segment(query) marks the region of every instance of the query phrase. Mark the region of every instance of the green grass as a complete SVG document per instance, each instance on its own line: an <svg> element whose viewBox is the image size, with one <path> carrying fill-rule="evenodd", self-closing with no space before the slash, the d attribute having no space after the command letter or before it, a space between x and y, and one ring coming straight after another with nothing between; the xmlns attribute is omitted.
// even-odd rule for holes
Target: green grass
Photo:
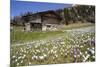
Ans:
<svg viewBox="0 0 100 67"><path fill-rule="evenodd" d="M33 40L36 40L48 38L55 37L55 35L58 36L56 35L63 34L63 32L61 31L55 31L41 32L26 32L16 31L12 31L11 34L11 43L25 42Z"/></svg>
<svg viewBox="0 0 100 67"><path fill-rule="evenodd" d="M79 23L81 22L77 23L66 25L61 29L65 30L74 29L86 27L93 26L96 24L90 23Z"/></svg>

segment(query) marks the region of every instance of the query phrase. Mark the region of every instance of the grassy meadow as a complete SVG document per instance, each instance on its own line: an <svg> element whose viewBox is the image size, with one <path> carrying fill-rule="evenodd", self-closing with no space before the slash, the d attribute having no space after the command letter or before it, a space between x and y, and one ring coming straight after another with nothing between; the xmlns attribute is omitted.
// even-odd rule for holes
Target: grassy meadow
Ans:
<svg viewBox="0 0 100 67"><path fill-rule="evenodd" d="M83 23L79 25L73 24L69 26L66 26L63 30L53 31L41 32L43 31L37 32L31 32L15 31L17 30L11 31L11 57L10 55L11 61L11 67L20 66L27 66L45 64L51 64L68 63L72 63L87 62L91 62L95 61L95 28L94 24L88 24Z"/></svg>

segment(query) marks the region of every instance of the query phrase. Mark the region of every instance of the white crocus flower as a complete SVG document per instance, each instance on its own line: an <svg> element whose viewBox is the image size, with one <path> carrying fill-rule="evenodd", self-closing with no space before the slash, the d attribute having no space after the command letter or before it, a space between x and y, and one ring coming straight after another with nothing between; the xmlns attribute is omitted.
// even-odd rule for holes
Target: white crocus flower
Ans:
<svg viewBox="0 0 100 67"><path fill-rule="evenodd" d="M42 60L44 59L44 56L39 56L39 59Z"/></svg>
<svg viewBox="0 0 100 67"><path fill-rule="evenodd" d="M76 55L73 56L76 58Z"/></svg>
<svg viewBox="0 0 100 67"><path fill-rule="evenodd" d="M32 62L29 62L29 66L31 63Z"/></svg>
<svg viewBox="0 0 100 67"><path fill-rule="evenodd" d="M82 44L80 47L83 48Z"/></svg>
<svg viewBox="0 0 100 67"><path fill-rule="evenodd" d="M95 58L95 56L92 57Z"/></svg>
<svg viewBox="0 0 100 67"><path fill-rule="evenodd" d="M91 50L91 53L94 54L96 52L93 50Z"/></svg>
<svg viewBox="0 0 100 67"><path fill-rule="evenodd" d="M24 58L26 56L24 53Z"/></svg>
<svg viewBox="0 0 100 67"><path fill-rule="evenodd" d="M17 58L20 59L21 59L21 55L20 57Z"/></svg>
<svg viewBox="0 0 100 67"><path fill-rule="evenodd" d="M19 61L17 60L16 58L15 62Z"/></svg>
<svg viewBox="0 0 100 67"><path fill-rule="evenodd" d="M80 55L82 55L82 52L80 52Z"/></svg>
<svg viewBox="0 0 100 67"><path fill-rule="evenodd" d="M79 53L77 56L80 57Z"/></svg>
<svg viewBox="0 0 100 67"><path fill-rule="evenodd" d="M44 54L42 55L45 57L48 55Z"/></svg>
<svg viewBox="0 0 100 67"><path fill-rule="evenodd" d="M61 42L61 44L65 44L65 42Z"/></svg>
<svg viewBox="0 0 100 67"><path fill-rule="evenodd" d="M11 58L15 58L16 56L15 55Z"/></svg>
<svg viewBox="0 0 100 67"><path fill-rule="evenodd" d="M20 62L23 63L23 60Z"/></svg>
<svg viewBox="0 0 100 67"><path fill-rule="evenodd" d="M94 47L91 48L94 50Z"/></svg>
<svg viewBox="0 0 100 67"><path fill-rule="evenodd" d="M20 63L17 63L17 67L19 64Z"/></svg>
<svg viewBox="0 0 100 67"><path fill-rule="evenodd" d="M58 56L56 53L55 55L56 59Z"/></svg>
<svg viewBox="0 0 100 67"><path fill-rule="evenodd" d="M87 51L85 51L85 54L87 54Z"/></svg>
<svg viewBox="0 0 100 67"><path fill-rule="evenodd" d="M89 53L86 57L85 56L83 62L84 62L90 57Z"/></svg>

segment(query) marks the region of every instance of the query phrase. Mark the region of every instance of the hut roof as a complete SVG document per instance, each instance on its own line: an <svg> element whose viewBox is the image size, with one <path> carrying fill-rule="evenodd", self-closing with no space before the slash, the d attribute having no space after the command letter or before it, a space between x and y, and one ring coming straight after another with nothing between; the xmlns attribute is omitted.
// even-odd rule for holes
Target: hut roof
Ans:
<svg viewBox="0 0 100 67"><path fill-rule="evenodd" d="M49 10L49 11L40 12L36 13L38 15L48 17L55 18L59 20L63 19L61 17L61 16L54 11L53 10Z"/></svg>

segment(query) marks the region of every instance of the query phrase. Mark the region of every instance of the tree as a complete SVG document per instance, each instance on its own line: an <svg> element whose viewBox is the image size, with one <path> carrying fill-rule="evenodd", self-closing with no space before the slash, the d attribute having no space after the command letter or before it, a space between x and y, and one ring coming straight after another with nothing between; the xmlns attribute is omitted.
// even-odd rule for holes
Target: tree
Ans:
<svg viewBox="0 0 100 67"><path fill-rule="evenodd" d="M64 9L64 19L67 26L68 24L69 19L70 21L69 9L65 8Z"/></svg>

